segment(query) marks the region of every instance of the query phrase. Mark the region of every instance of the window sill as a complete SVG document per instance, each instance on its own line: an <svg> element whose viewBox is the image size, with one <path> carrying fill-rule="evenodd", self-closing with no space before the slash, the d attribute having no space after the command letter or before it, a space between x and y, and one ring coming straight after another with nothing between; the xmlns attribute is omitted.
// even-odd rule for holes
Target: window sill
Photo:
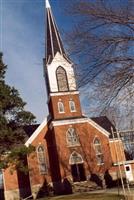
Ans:
<svg viewBox="0 0 134 200"><path fill-rule="evenodd" d="M82 146L79 144L76 144L72 145L67 145L67 147L73 147Z"/></svg>
<svg viewBox="0 0 134 200"><path fill-rule="evenodd" d="M40 172L40 175L47 175L49 173L47 172Z"/></svg>
<svg viewBox="0 0 134 200"><path fill-rule="evenodd" d="M101 164L97 164L97 166L101 166L105 164L103 163L99 163Z"/></svg>

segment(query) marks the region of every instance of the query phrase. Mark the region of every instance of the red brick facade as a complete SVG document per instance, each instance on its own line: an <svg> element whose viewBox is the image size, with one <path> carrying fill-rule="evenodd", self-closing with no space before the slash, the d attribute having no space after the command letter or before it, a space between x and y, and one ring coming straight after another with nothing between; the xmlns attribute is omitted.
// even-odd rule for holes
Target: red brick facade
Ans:
<svg viewBox="0 0 134 200"><path fill-rule="evenodd" d="M80 117L82 116L80 103L79 96L78 94L73 94L73 92L70 92L70 94L66 93L68 94L62 95L50 96L50 100L48 105L49 109L49 113L50 112L53 119L62 119L72 117ZM72 112L70 111L69 102L71 100L73 100L75 104L76 108L76 112ZM63 113L59 113L58 108L58 102L62 102L64 105L64 111Z"/></svg>
<svg viewBox="0 0 134 200"><path fill-rule="evenodd" d="M95 124L90 120L89 122L87 118L79 118L80 122L74 119L70 120L50 121L47 123L41 124L29 139L26 144L26 145L30 144L36 147L36 151L29 156L28 155L29 178L29 186L31 190L32 195L36 196L41 188L45 182L49 183L54 186L58 193L59 188L62 189L60 185L65 178L72 182L73 181L73 177L71 169L70 158L73 152L77 153L82 156L83 161L82 163L85 175L85 179L86 181L91 174L96 174L97 176L104 175L107 170L109 171L110 175L115 177L118 171L118 167L112 164L116 162L115 157L116 153L115 152L114 143L110 141L108 136L105 131ZM4 171L4 184L5 194L6 200L10 200L11 195L19 198L20 194L20 190L25 192L24 188L20 188L20 184L19 185L20 178L15 170L12 175L10 172L10 168ZM41 145L44 147L45 153L45 159L47 170L45 174L40 173L38 156L37 155L37 147ZM73 146L68 145L67 140L67 132L69 128L73 128L77 134L79 143ZM94 144L95 138L99 139L101 144L101 148L103 156L103 163L98 164ZM124 161L125 157L119 154L120 161ZM118 146L118 152L119 150L119 144Z"/></svg>
<svg viewBox="0 0 134 200"><path fill-rule="evenodd" d="M67 180L70 182L74 182L87 181L93 174L99 177L109 171L110 175L118 171L118 167L114 165L117 161L117 155L114 142L109 139L110 132L103 128L93 120L87 118L82 115L81 107L79 97L79 93L76 89L74 73L71 61L65 55L64 49L59 38L59 34L53 23L52 14L49 6L46 11L50 20L48 24L52 26L47 32L47 51L45 67L45 76L47 80L48 97L49 119L44 121L32 134L25 144L26 146L33 145L36 151L27 157L27 161L29 172L27 175L14 171L12 175L9 169L5 170L3 174L4 180L5 200L19 199L20 197L25 197L32 194L35 198L45 183L49 183L49 185L53 186L55 193L62 193L64 188L62 186L63 181ZM124 161L125 157L122 143L118 141L115 141L117 145L118 157L118 161ZM50 39L51 35L55 36L55 45L52 49L53 42ZM60 109L57 105L62 104ZM70 100L72 103L72 108L70 105ZM49 31L52 31L50 35ZM54 30L57 33L53 33Z"/></svg>

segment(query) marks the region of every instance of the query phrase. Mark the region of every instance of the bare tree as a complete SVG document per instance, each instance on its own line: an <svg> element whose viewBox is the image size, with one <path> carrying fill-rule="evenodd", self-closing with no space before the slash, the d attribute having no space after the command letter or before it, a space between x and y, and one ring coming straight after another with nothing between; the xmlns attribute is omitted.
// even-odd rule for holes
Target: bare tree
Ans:
<svg viewBox="0 0 134 200"><path fill-rule="evenodd" d="M69 0L68 3L68 7L67 11L75 20L75 24L69 34L66 35L66 38L71 56L77 58L76 69L78 77L78 86L83 87L93 84L97 91L98 96L100 97L102 101L103 109L109 106L114 99L118 96L123 100L129 96L133 99L134 93L134 1L129 0L123 1L119 1L99 0L95 1L85 0L79 0L73 1Z"/></svg>

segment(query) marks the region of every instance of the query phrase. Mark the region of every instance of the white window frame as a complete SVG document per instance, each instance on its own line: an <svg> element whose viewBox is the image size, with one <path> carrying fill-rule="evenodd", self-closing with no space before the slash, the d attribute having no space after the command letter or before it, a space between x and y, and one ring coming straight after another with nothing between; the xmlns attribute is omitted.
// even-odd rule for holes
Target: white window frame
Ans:
<svg viewBox="0 0 134 200"><path fill-rule="evenodd" d="M66 69L65 71L64 67L60 66L58 66L56 70L56 75L57 83L58 91L60 92L64 92L69 91L68 79ZM61 83L61 80L63 84L63 80L65 85L61 85L60 81Z"/></svg>
<svg viewBox="0 0 134 200"><path fill-rule="evenodd" d="M47 174L48 170L47 169L47 165L46 160L44 147L41 145L39 145L36 149L38 161L39 169L39 171L41 175L46 174ZM40 153L39 148L42 148L43 151L41 152Z"/></svg>
<svg viewBox="0 0 134 200"><path fill-rule="evenodd" d="M58 112L61 113L65 113L64 106L63 102L59 101L58 104Z"/></svg>
<svg viewBox="0 0 134 200"><path fill-rule="evenodd" d="M96 157L97 163L97 165L103 165L104 164L104 160L102 159L104 159L104 155L103 155L101 142L99 138L97 137L95 137L93 143ZM94 142L97 140L100 142L98 144ZM100 152L98 151L97 150L98 146L100 148ZM99 157L101 157L101 162L99 162Z"/></svg>
<svg viewBox="0 0 134 200"><path fill-rule="evenodd" d="M69 105L71 113L72 112L76 112L76 108L75 103L73 100L69 100ZM73 106L74 109L72 109ZM72 105L71 106L71 104L72 104Z"/></svg>
<svg viewBox="0 0 134 200"><path fill-rule="evenodd" d="M83 159L81 155L75 151L74 150L70 156L69 161L70 166L71 165L76 164L84 163ZM78 159L74 160L73 158L75 157L72 155L76 154Z"/></svg>
<svg viewBox="0 0 134 200"><path fill-rule="evenodd" d="M78 136L74 128L69 128L66 133L66 137L67 145L70 146L80 146L80 144ZM69 134L70 132L70 136Z"/></svg>

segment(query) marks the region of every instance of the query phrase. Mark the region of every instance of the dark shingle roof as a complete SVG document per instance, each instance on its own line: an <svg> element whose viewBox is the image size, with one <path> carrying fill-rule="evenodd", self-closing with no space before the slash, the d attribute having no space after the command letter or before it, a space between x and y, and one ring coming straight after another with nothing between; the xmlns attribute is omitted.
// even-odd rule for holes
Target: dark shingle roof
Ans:
<svg viewBox="0 0 134 200"><path fill-rule="evenodd" d="M108 137L113 138L112 135L111 127L112 127L114 132L116 131L115 127L111 122L106 116L101 116L97 117L92 117L91 119L103 128L110 133L110 136Z"/></svg>
<svg viewBox="0 0 134 200"><path fill-rule="evenodd" d="M38 127L40 124L35 124L33 125L27 125L23 127L23 129L25 132L28 138L29 138Z"/></svg>

